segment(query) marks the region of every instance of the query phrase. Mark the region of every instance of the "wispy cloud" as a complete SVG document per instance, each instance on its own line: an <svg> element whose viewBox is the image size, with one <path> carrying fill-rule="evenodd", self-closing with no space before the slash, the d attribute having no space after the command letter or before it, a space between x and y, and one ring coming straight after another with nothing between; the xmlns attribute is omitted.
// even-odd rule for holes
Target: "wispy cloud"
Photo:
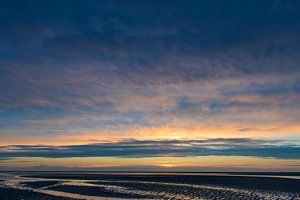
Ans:
<svg viewBox="0 0 300 200"><path fill-rule="evenodd" d="M209 156L213 155L224 156L244 156L265 157L269 157L285 159L299 159L300 151L300 146L287 141L275 140L259 140L243 138L231 138L229 139L219 138L214 139L192 140L164 140L160 141L156 140L128 140L116 142L112 142L98 143L83 145L55 146L48 146L38 145L30 146L26 145L10 146L2 146L0 149L0 156L8 158L13 157L40 157L53 158L88 157L162 157L173 156L177 157L196 156Z"/></svg>
<svg viewBox="0 0 300 200"><path fill-rule="evenodd" d="M1 155L16 156L111 156L156 156L170 154L177 156L194 155L239 155L284 157L297 158L298 147L290 145L266 144L266 141L252 146L252 140L245 141L245 146L237 145L237 141L231 143L211 145L207 142L183 140L170 141L160 144L148 140L164 138L254 137L261 136L267 138L289 136L299 137L300 129L300 56L299 4L295 1L265 1L255 0L246 2L234 1L230 3L191 0L187 2L179 1L75 1L54 1L30 1L0 2L0 128L1 144L36 144L49 141L53 144L61 144L67 141L71 144L86 144L89 139L112 139L133 138L145 141L145 146L136 141L114 143L56 147L12 146L10 150L2 149ZM112 146L108 152L108 145Z"/></svg>

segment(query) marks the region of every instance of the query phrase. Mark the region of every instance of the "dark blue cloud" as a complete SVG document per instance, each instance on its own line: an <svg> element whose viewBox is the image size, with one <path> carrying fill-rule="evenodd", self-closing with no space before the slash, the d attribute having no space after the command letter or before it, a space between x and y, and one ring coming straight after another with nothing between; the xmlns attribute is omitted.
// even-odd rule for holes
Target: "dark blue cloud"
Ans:
<svg viewBox="0 0 300 200"><path fill-rule="evenodd" d="M165 108L157 103L149 106L148 110L122 109L119 100L128 96L161 96L145 86L164 86L168 83L182 84L200 81L216 82L228 79L250 76L255 81L258 76L273 76L273 80L282 79L281 74L296 79L300 77L300 13L300 3L296 0L237 1L199 0L182 1L172 0L159 1L112 0L90 1L76 0L14 1L2 0L0 7L0 133L22 132L35 135L52 132L53 127L62 133L85 129L92 132L106 126L131 125L143 126L160 125L173 120L174 115L187 116L191 122L201 112L218 112L227 107L246 107L259 108L255 104L224 100L220 98L205 100L201 99L193 100L175 95L176 91L167 99L178 98L178 108ZM299 94L299 80L288 84L284 81L275 86L267 80L267 87L257 84L251 84L242 88L219 88L221 95L227 97L249 94L268 95L294 93ZM43 119L57 119L55 123L42 124ZM66 124L61 125L56 122L66 118ZM280 119L291 119L296 117L284 116ZM210 119L206 114L201 121ZM291 107L299 107L295 102ZM199 83L199 91L203 85ZM215 92L211 90L204 93Z"/></svg>
<svg viewBox="0 0 300 200"><path fill-rule="evenodd" d="M35 146L20 145L16 146L2 146L0 149L0 156L5 158L18 157L38 157L57 158L80 157L148 157L171 156L185 157L186 156L209 156L213 155L224 156L243 156L270 157L284 159L299 159L300 151L300 147L294 144L289 144L279 140L275 141L247 139L248 138L230 138L232 139L216 138L218 139L194 140L165 140L161 141L145 140L141 141L137 140L129 140L117 142L99 143L84 145L56 146L43 146L39 145Z"/></svg>
<svg viewBox="0 0 300 200"><path fill-rule="evenodd" d="M233 1L229 2L215 1L190 1L186 2L178 1L88 1L46 1L42 3L38 1L17 1L13 3L3 0L1 8L1 37L3 65L8 65L12 62L25 62L38 65L64 63L72 63L89 59L105 61L116 65L119 76L126 76L133 72L146 75L160 71L162 77L171 76L179 76L185 80L220 75L230 67L234 67L234 74L245 73L255 73L297 70L296 62L299 49L299 2L295 1ZM183 65L179 65L177 61L182 61ZM50 66L57 70L54 66Z"/></svg>
<svg viewBox="0 0 300 200"><path fill-rule="evenodd" d="M2 48L0 63L1 79L11 91L15 88L11 85L23 86L23 90L39 87L28 83L29 79L43 78L55 81L67 82L65 76L70 74L72 79L76 79L76 72L102 77L106 81L114 79L137 82L141 84L152 82L186 81L244 74L295 72L299 72L299 47L300 37L299 10L300 6L298 1L232 1L228 2L216 1L140 1L42 1L2 1L0 9L0 43ZM89 62L99 62L90 70L80 70L73 65L89 65ZM5 90L0 84L0 93L8 94ZM20 76L20 81L13 82ZM82 83L86 80L83 76Z"/></svg>

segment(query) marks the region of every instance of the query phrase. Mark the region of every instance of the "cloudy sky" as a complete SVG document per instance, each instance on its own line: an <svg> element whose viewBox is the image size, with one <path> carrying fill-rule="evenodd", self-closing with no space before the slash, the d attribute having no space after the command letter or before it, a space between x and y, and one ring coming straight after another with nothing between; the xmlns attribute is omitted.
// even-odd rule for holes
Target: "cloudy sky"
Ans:
<svg viewBox="0 0 300 200"><path fill-rule="evenodd" d="M35 0L1 0L0 8L0 169L69 169L161 170L224 170L228 171L273 170L297 171L300 165L300 3L296 0L258 0L248 1L232 0L228 1L208 0L106 0L47 0L43 1Z"/></svg>

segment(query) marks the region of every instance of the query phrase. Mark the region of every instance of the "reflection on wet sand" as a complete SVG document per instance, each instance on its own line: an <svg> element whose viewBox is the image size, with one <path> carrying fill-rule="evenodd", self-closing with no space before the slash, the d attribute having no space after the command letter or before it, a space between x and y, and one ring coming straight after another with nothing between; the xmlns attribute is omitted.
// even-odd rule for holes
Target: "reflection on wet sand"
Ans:
<svg viewBox="0 0 300 200"><path fill-rule="evenodd" d="M245 199L249 200L264 199L300 199L300 182L298 174L294 176L289 175L279 176L265 175L233 174L195 173L191 174L187 173L89 173L59 172L53 173L49 172L31 173L4 173L0 175L0 191L1 197L1 188L19 190L46 196L40 199L93 199L97 200L110 199L208 199Z"/></svg>

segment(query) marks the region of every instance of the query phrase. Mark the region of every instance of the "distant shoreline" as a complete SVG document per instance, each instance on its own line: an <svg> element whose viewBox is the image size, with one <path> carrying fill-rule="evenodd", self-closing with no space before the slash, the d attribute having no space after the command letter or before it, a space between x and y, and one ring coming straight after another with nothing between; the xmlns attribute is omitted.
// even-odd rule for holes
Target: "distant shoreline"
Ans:
<svg viewBox="0 0 300 200"><path fill-rule="evenodd" d="M183 174L221 174L240 175L270 175L289 176L300 176L300 171L298 172L222 172L218 171L214 172L199 172L179 171L93 171L67 170L18 170L5 170L1 171L0 169L0 173L16 173L20 172L37 173L43 172L52 173L60 172L61 173L128 173L132 174L147 173L152 174L159 173L178 174L182 173Z"/></svg>

